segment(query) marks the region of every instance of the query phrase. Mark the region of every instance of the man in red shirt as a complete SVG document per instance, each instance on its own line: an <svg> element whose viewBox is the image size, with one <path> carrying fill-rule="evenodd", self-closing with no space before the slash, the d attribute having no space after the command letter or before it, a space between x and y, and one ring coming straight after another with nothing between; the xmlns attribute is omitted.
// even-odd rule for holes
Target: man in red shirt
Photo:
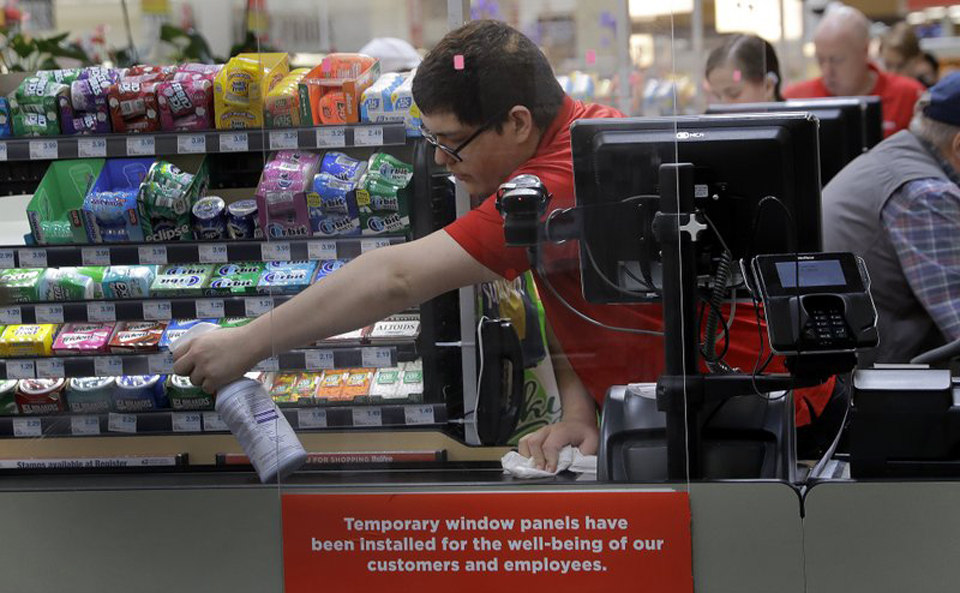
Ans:
<svg viewBox="0 0 960 593"><path fill-rule="evenodd" d="M823 76L786 87L783 95L787 98L804 98L873 95L881 97L883 110L883 131L885 137L908 127L913 114L914 105L924 91L923 85L913 79L882 71L869 61L869 21L859 10L848 6L840 6L828 10L816 30L814 38L817 60Z"/></svg>
<svg viewBox="0 0 960 593"><path fill-rule="evenodd" d="M545 57L527 37L498 21L476 21L448 34L421 63L413 84L413 95L422 114L425 138L435 146L435 161L447 168L475 199L484 199L481 205L449 226L412 242L366 253L272 312L241 328L208 333L175 352L175 371L212 392L270 355L363 326L434 297L446 291L503 277L511 280L530 268L525 249L506 247L502 220L495 207L495 192L500 184L521 173L537 174L554 196L549 208L564 208L575 204L569 125L578 118L620 117L615 109L573 101L562 92ZM541 467L554 468L559 450L569 443L588 454L595 452L598 442L596 411L610 385L656 380L663 368L662 338L600 329L564 306L535 274L551 330L548 334L563 408L562 422L545 427L521 441L520 453L533 456ZM662 323L660 306L606 306L587 303L582 296L576 246L572 243L542 246L543 267L550 283L574 308L609 326L659 331ZM756 359L758 335L754 316L740 313L732 329L727 362L751 370ZM826 400L813 406L817 413Z"/></svg>

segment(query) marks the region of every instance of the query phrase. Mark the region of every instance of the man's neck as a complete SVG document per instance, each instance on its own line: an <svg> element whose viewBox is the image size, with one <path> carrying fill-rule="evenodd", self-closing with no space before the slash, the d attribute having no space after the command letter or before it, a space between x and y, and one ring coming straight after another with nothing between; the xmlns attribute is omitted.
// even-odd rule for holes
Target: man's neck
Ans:
<svg viewBox="0 0 960 593"><path fill-rule="evenodd" d="M865 95L870 95L876 85L878 73L871 68L870 67L867 71L862 84L858 91L854 94L858 96Z"/></svg>

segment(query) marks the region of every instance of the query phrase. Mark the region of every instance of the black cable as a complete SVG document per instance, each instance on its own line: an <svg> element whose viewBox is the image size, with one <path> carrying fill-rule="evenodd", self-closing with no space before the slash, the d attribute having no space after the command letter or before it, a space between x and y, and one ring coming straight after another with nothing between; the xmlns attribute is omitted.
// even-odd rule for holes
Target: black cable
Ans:
<svg viewBox="0 0 960 593"><path fill-rule="evenodd" d="M552 295L562 304L581 319L604 329L621 332L662 337L663 332L606 325L592 318L575 308L565 299L560 295L549 280L545 271L539 261L535 249L530 249L529 254L532 265Z"/></svg>
<svg viewBox="0 0 960 593"><path fill-rule="evenodd" d="M717 358L709 358L707 352L703 350L700 351L705 360L712 362L721 362L729 349L730 339L730 333L725 319L720 308L708 299L701 297L701 308L700 317L702 320L702 314L704 309L704 305L709 306L714 313L719 317L719 324L722 328L722 332L724 339L724 346L719 355L712 353Z"/></svg>
<svg viewBox="0 0 960 593"><path fill-rule="evenodd" d="M648 294L625 289L610 280L602 271L599 267L593 255L588 242L581 240L583 246L593 269L605 284L620 293L639 298L646 298ZM657 289L651 287L645 282L639 282L654 291ZM637 279L630 274L635 281Z"/></svg>

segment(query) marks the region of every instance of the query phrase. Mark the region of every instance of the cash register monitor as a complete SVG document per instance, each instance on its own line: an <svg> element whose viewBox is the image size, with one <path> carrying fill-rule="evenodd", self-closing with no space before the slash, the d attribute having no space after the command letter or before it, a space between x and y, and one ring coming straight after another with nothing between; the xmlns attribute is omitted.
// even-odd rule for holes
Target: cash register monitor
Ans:
<svg viewBox="0 0 960 593"><path fill-rule="evenodd" d="M824 185L852 160L882 140L882 114L880 97L834 97L828 98L794 99L783 102L728 104L715 104L708 107L707 114L775 112L805 112L814 114L820 120L820 143L821 181Z"/></svg>
<svg viewBox="0 0 960 593"><path fill-rule="evenodd" d="M694 167L695 206L709 215L711 229L703 233L695 244L698 274L712 274L722 250L716 234L721 233L735 260L763 253L820 252L820 190L817 121L807 114L758 114L644 119L579 120L570 127L577 205L584 213L579 252L584 297L590 302L617 303L660 300L656 290L643 291L643 267L658 255L659 244L651 238L650 222L659 205L659 165L690 162ZM792 399L766 399L743 394L704 410L701 427L704 477L719 479L763 478L791 480L795 467ZM631 396L625 386L611 386L603 412L600 458L602 479L633 482L664 479L667 474L666 420L653 398ZM687 323L697 323L691 311ZM641 209L636 202L647 200Z"/></svg>
<svg viewBox="0 0 960 593"><path fill-rule="evenodd" d="M584 206L584 224L580 247L581 273L584 296L588 301L602 303L658 301L660 296L643 281L650 277L656 287L655 261L659 250L648 229L654 211L658 206L660 164L686 162L694 164L697 208L705 211L716 230L703 233L698 244L699 272L708 273L721 253L718 232L729 247L734 260L762 253L816 252L821 250L819 153L816 119L804 114L744 114L665 118L643 118L579 120L570 127L577 206ZM648 197L650 208L628 207L634 197ZM624 290L616 290L601 275Z"/></svg>

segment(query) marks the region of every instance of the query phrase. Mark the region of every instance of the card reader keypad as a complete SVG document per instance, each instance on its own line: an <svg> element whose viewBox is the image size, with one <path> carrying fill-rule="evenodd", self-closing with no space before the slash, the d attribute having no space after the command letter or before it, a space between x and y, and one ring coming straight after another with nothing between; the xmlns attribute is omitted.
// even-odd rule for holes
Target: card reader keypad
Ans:
<svg viewBox="0 0 960 593"><path fill-rule="evenodd" d="M814 309L807 308L808 320L803 329L802 338L806 344L816 347L826 347L847 345L851 338L851 333L841 310L832 308L819 307Z"/></svg>

